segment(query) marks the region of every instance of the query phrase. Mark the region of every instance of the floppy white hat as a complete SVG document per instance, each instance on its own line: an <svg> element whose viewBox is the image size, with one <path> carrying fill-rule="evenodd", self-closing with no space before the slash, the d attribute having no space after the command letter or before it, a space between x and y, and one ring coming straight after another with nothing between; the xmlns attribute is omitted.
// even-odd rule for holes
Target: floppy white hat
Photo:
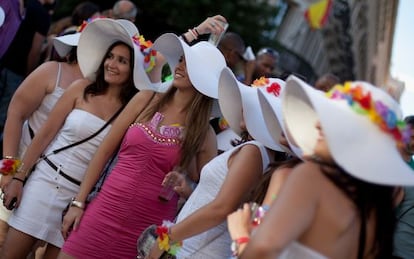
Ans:
<svg viewBox="0 0 414 259"><path fill-rule="evenodd" d="M410 135L410 130L401 119L402 115L399 105L384 91L365 82L357 82L347 83L343 86L336 86L326 95L314 89L296 77L292 76L286 80L286 89L282 98L282 108L286 125L295 141L306 154L312 154L318 137L318 132L315 126L317 121L319 120L330 151L336 163L352 176L368 182L384 185L414 185L414 173L402 158L397 148L397 141L406 140Z"/></svg>
<svg viewBox="0 0 414 259"><path fill-rule="evenodd" d="M69 54L70 50L71 52L72 47L78 46L79 39L81 33L79 32L74 32L76 33L55 37L53 40L54 47L56 51L60 57L64 57Z"/></svg>
<svg viewBox="0 0 414 259"><path fill-rule="evenodd" d="M240 125L241 120L244 118L247 130L253 138L272 150L280 151L284 151L280 144L274 141L267 129L262 113L257 92L260 85L256 85L252 87L246 85L238 81L230 69L226 67L222 70L219 81L219 103L222 114L230 126L230 127L239 137L242 132Z"/></svg>
<svg viewBox="0 0 414 259"><path fill-rule="evenodd" d="M158 83L152 84L146 72L146 67L150 61L148 57L153 55L153 54L145 41L140 35L138 30L134 24L128 20L118 19L116 20L108 18L98 18L87 24L80 36L77 51L79 65L84 77L94 82L96 78L96 72L104 57L109 47L114 43L118 41L123 42L134 49L134 67L133 76L135 85L139 90L143 90L147 89L151 90L160 91L157 87ZM150 56L145 57L143 51Z"/></svg>
<svg viewBox="0 0 414 259"><path fill-rule="evenodd" d="M221 70L227 66L223 54L213 45L206 41L202 41L190 46L173 33L165 33L159 37L154 41L153 48L163 54L167 61L171 72L174 73L176 67L179 62L180 57L184 55L188 74L191 82L196 89L203 94L216 99L218 98L218 83ZM169 87L172 84L172 80L163 84L162 88L164 89Z"/></svg>
<svg viewBox="0 0 414 259"><path fill-rule="evenodd" d="M293 144L288 136L290 135L286 128L284 124L282 110L282 100L281 96L285 88L285 83L283 80L274 78L268 78L266 81L266 87L262 87L258 89L258 94L259 100L263 114L264 119L268 130L273 139L277 143L279 143L282 132L289 143L289 148L282 145L281 146L284 150L286 152L297 157L302 158L303 154L299 147ZM275 83L280 87L280 93L278 92L272 91L272 84Z"/></svg>

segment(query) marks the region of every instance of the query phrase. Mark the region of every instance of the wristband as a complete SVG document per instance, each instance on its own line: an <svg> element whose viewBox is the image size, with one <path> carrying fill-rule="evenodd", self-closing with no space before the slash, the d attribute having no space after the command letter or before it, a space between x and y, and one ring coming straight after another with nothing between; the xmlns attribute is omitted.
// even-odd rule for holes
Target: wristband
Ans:
<svg viewBox="0 0 414 259"><path fill-rule="evenodd" d="M241 237L236 239L232 241L231 245L231 249L233 257L237 257L239 254L239 248L241 244L244 244L249 242L250 238L246 236L245 237Z"/></svg>
<svg viewBox="0 0 414 259"><path fill-rule="evenodd" d="M25 180L21 179L17 177L13 177L12 180L16 180L20 182L24 185L25 184Z"/></svg>

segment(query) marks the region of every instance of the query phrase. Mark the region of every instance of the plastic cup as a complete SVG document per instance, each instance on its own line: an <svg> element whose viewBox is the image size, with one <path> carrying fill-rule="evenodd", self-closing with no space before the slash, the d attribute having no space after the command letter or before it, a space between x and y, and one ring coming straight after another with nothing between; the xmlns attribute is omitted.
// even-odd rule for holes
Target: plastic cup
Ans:
<svg viewBox="0 0 414 259"><path fill-rule="evenodd" d="M218 35L212 33L211 35L210 33L210 36L208 40L208 42L212 43L215 46L217 46L222 38L227 29L229 25L228 23L222 23L222 24L224 28L224 30Z"/></svg>

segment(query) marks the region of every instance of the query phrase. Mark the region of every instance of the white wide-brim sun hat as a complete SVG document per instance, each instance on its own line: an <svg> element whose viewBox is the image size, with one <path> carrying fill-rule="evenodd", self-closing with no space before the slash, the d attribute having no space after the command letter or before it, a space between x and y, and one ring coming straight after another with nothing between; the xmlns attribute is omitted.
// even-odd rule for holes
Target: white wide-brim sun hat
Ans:
<svg viewBox="0 0 414 259"><path fill-rule="evenodd" d="M176 66L179 64L180 57L184 55L187 69L187 73L192 84L199 92L214 99L218 99L218 83L221 70L227 66L223 54L213 45L206 41L202 41L190 46L173 33L165 33L157 38L154 42L153 48L161 53L166 59L170 68L170 72L174 74ZM172 81L163 83L163 88L168 88L172 83Z"/></svg>
<svg viewBox="0 0 414 259"><path fill-rule="evenodd" d="M248 86L238 81L230 69L226 67L222 70L219 81L219 103L221 111L224 117L233 131L240 136L242 132L240 125L243 118L248 132L253 138L272 150L284 152L284 150L279 143L274 141L267 129L262 112L258 97L258 88Z"/></svg>
<svg viewBox="0 0 414 259"><path fill-rule="evenodd" d="M55 37L53 40L53 44L56 51L60 57L64 57L68 55L72 48L78 46L78 44L81 32L76 32L76 33Z"/></svg>
<svg viewBox="0 0 414 259"><path fill-rule="evenodd" d="M90 22L83 30L80 36L77 50L78 62L84 77L92 81L96 81L96 73L109 47L116 42L120 41L123 42L129 46L134 50L134 65L133 76L135 87L140 90L147 90L162 91L166 89L158 89L159 83L152 83L149 78L145 70L144 63L144 57L138 42L132 38L136 39L140 36L137 27L130 21L122 19L99 18Z"/></svg>
<svg viewBox="0 0 414 259"><path fill-rule="evenodd" d="M368 115L374 112L385 113L392 124L403 117L399 105L384 91L365 82L354 82L347 86L365 98L358 100L358 104L366 105L367 102L370 106L368 114L355 102L355 98L349 95L343 95L335 88L330 92L331 98L321 92L316 90L298 78L291 76L286 81L286 89L282 97L282 108L285 124L295 141L305 154L312 154L319 135L316 126L318 119L330 151L336 163L351 175L364 181L381 185L414 185L414 173L402 158L397 148L397 142L391 133L385 131L372 121Z"/></svg>
<svg viewBox="0 0 414 259"><path fill-rule="evenodd" d="M302 151L297 146L292 143L290 138L288 137L290 134L287 130L284 124L283 118L282 107L282 100L281 95L285 88L285 82L279 79L274 79L281 87L281 93L277 94L262 87L258 89L258 95L263 115L267 128L273 139L277 143L279 143L282 132L283 133L290 147L281 146L284 150L286 152L294 156L301 158L303 157Z"/></svg>

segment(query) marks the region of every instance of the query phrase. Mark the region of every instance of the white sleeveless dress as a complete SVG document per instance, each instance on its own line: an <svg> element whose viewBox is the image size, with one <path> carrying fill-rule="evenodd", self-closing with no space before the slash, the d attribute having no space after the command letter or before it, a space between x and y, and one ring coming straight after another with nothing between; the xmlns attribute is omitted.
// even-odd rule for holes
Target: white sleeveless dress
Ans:
<svg viewBox="0 0 414 259"><path fill-rule="evenodd" d="M200 208L211 202L217 195L224 181L228 171L228 160L231 155L242 146L247 144L256 146L260 149L264 173L269 164L269 158L265 147L260 143L256 141L250 141L233 148L221 154L213 159L203 167L200 177L200 182L192 194L183 207L177 218L177 222L180 222ZM177 254L177 258L229 258L231 255L230 245L232 241L227 229L227 222L224 221L217 226L197 235L183 241L183 245Z"/></svg>
<svg viewBox="0 0 414 259"><path fill-rule="evenodd" d="M31 138L29 132L28 121L34 132L37 132L46 120L48 115L56 103L59 98L61 97L65 90L59 86L61 75L61 63L58 63L58 70L55 87L53 92L45 96L41 104L35 112L33 112L29 119L24 122L22 129L22 134L19 146L19 150L18 154L21 158L31 141ZM7 221L11 213L11 211L4 207L2 202L0 202L0 220Z"/></svg>
<svg viewBox="0 0 414 259"><path fill-rule="evenodd" d="M9 225L25 233L52 244L58 247L62 246L64 241L60 231L62 211L70 201L79 191L79 185L73 183L53 169L49 164L42 159L37 164L35 169L24 186L23 195L19 208L14 210L9 220ZM88 112L78 109L74 109L68 116L62 128L48 147L44 153L62 172L79 181L82 181L86 169L95 152L110 128L110 126L106 127L102 132L90 140L86 142L53 155L49 155L52 151L83 139L91 135L104 125L105 121L98 117Z"/></svg>
<svg viewBox="0 0 414 259"><path fill-rule="evenodd" d="M291 243L288 247L284 249L280 256L279 255L278 259L296 259L300 258L313 259L327 259L329 258L312 249L296 241Z"/></svg>

